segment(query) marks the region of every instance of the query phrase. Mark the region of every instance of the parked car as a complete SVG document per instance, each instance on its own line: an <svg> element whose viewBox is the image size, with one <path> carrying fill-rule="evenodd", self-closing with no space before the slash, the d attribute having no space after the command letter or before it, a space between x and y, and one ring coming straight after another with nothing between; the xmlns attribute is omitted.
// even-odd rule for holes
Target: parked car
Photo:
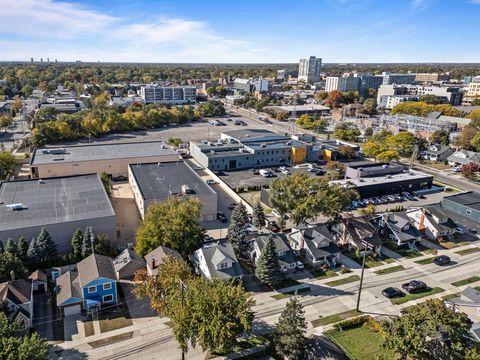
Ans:
<svg viewBox="0 0 480 360"><path fill-rule="evenodd" d="M275 221L270 221L266 220L266 228L274 233L279 232L280 228L279 227Z"/></svg>
<svg viewBox="0 0 480 360"><path fill-rule="evenodd" d="M279 212L275 209L272 209L272 215L275 217L279 218L281 217Z"/></svg>
<svg viewBox="0 0 480 360"><path fill-rule="evenodd" d="M300 261L297 261L295 267L296 265L296 269L301 270L305 269L304 268L304 264Z"/></svg>
<svg viewBox="0 0 480 360"><path fill-rule="evenodd" d="M283 174L287 175L291 175L291 172L287 169L285 169L281 171Z"/></svg>
<svg viewBox="0 0 480 360"><path fill-rule="evenodd" d="M217 220L218 220L223 223L227 222L228 220L226 216L223 212L218 211L217 214Z"/></svg>
<svg viewBox="0 0 480 360"><path fill-rule="evenodd" d="M427 290L427 286L424 282L416 280L413 280L411 281L402 285L402 289L403 289L409 293L417 293L422 292Z"/></svg>
<svg viewBox="0 0 480 360"><path fill-rule="evenodd" d="M212 179L208 179L207 181L206 179L206 184L211 185L217 184L217 183L216 181Z"/></svg>
<svg viewBox="0 0 480 360"><path fill-rule="evenodd" d="M449 257L445 255L442 255L435 257L433 261L435 264L440 266L449 264L451 261L450 257Z"/></svg>
<svg viewBox="0 0 480 360"><path fill-rule="evenodd" d="M382 295L389 299L397 297L402 297L406 294L399 289L394 287L389 287L387 288L386 288L382 291Z"/></svg>
<svg viewBox="0 0 480 360"><path fill-rule="evenodd" d="M254 168L250 169L250 171L252 174L253 175L258 175L259 173L260 172L256 169L252 169Z"/></svg>
<svg viewBox="0 0 480 360"><path fill-rule="evenodd" d="M259 172L261 176L266 177L272 177L273 175L273 173L269 170L261 169Z"/></svg>
<svg viewBox="0 0 480 360"><path fill-rule="evenodd" d="M466 230L465 229L461 227L457 227L456 230L457 233L461 234L465 234L466 232Z"/></svg>

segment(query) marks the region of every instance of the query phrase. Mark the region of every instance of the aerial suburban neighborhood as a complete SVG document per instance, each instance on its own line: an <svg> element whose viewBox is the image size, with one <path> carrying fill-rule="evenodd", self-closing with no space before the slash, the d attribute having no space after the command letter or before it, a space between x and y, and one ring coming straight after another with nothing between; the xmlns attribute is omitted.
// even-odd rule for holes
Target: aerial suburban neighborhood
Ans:
<svg viewBox="0 0 480 360"><path fill-rule="evenodd" d="M58 359L171 359L480 360L480 48L475 44L480 6L477 1L404 0L396 5L378 0L300 1L297 9L272 10L280 4L168 2L102 2L54 0L0 2L0 117L0 359L17 360ZM345 27L329 19L317 29L319 14L345 18ZM438 44L447 29L452 49ZM452 24L453 12L464 27ZM353 22L353 12L365 18ZM401 30L405 21L413 25Z"/></svg>

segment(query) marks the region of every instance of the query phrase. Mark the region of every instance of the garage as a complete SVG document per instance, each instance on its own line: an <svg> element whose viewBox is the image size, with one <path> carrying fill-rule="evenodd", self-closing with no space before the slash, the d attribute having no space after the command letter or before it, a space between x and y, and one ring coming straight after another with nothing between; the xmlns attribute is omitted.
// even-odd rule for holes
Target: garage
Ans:
<svg viewBox="0 0 480 360"><path fill-rule="evenodd" d="M81 308L80 304L76 304L78 305L73 305L68 307L64 307L64 317L67 317L77 315L81 313Z"/></svg>

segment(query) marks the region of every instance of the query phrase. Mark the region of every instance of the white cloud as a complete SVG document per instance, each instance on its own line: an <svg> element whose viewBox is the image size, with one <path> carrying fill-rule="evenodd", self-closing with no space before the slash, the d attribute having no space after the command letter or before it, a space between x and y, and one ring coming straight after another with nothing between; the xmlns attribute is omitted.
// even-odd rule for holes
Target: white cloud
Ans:
<svg viewBox="0 0 480 360"><path fill-rule="evenodd" d="M68 61L79 59L84 61L177 62L254 62L265 61L273 54L265 48L257 48L248 41L233 39L219 35L204 22L185 19L160 17L156 20L147 23L131 22L126 18L105 14L76 4L50 0L3 0L2 9L0 13L0 33L10 34L1 41L0 60L25 60L31 57L47 57Z"/></svg>
<svg viewBox="0 0 480 360"><path fill-rule="evenodd" d="M432 0L411 0L410 6L413 11L422 11L429 7L431 3Z"/></svg>

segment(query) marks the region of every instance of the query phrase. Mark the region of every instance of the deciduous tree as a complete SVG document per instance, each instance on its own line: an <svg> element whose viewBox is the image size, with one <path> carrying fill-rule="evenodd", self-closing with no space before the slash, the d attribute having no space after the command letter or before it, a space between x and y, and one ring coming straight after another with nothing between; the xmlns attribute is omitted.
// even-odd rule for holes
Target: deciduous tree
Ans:
<svg viewBox="0 0 480 360"><path fill-rule="evenodd" d="M136 252L143 255L162 245L178 251L185 259L193 251L200 247L203 240L203 233L199 226L198 219L200 215L201 204L198 198L194 197L181 198L177 197L171 197L165 201L150 204L143 222L138 229L136 235Z"/></svg>
<svg viewBox="0 0 480 360"><path fill-rule="evenodd" d="M110 178L107 173L103 172L100 175L101 180L105 190L108 196L111 197L113 193L113 186Z"/></svg>
<svg viewBox="0 0 480 360"><path fill-rule="evenodd" d="M446 130L442 129L440 129L433 132L430 137L429 140L431 144L437 144L448 145L450 141L449 136L450 136L450 132Z"/></svg>
<svg viewBox="0 0 480 360"><path fill-rule="evenodd" d="M0 151L0 180L5 179L8 175L12 173L14 169L16 164L16 160L15 158L10 152L6 151Z"/></svg>

